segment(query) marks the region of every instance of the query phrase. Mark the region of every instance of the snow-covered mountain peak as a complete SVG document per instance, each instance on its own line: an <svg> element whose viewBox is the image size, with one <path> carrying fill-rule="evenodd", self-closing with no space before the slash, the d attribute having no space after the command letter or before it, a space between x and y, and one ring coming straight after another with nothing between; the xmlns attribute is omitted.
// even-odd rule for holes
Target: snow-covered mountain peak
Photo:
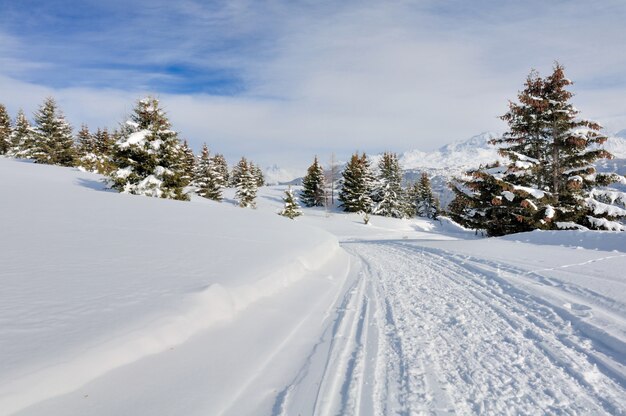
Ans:
<svg viewBox="0 0 626 416"><path fill-rule="evenodd" d="M448 154L462 152L471 152L477 149L493 149L493 145L490 144L490 141L498 137L498 135L492 132L484 132L468 139L455 141L440 148L439 152L443 154Z"/></svg>
<svg viewBox="0 0 626 416"><path fill-rule="evenodd" d="M496 148L488 142L499 136L492 132L485 132L467 139L455 141L442 147L436 151L427 153L419 150L413 150L403 153L400 158L401 163L404 169L435 169L458 168L472 167L493 162L499 159Z"/></svg>
<svg viewBox="0 0 626 416"><path fill-rule="evenodd" d="M619 132L613 136L609 136L608 140L604 143L602 147L611 153L615 158L622 159L626 159L626 129Z"/></svg>

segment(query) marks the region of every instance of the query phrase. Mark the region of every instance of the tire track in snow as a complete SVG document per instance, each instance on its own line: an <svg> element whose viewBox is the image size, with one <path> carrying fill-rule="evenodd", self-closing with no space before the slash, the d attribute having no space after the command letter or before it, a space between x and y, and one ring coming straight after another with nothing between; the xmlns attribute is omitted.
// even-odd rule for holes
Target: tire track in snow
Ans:
<svg viewBox="0 0 626 416"><path fill-rule="evenodd" d="M625 414L626 404L624 389L595 363L589 341L549 304L500 278L494 266L492 271L484 269L485 264L472 262L441 250L421 247L403 242L380 241L376 242L350 242L342 245L362 263L362 271L336 311L336 318L327 330L327 347L317 348L318 362L324 360L323 370L295 380L289 391L306 390L308 384L317 390L309 411L296 413L301 396L285 393L278 414L350 415L477 414L505 415L524 414Z"/></svg>
<svg viewBox="0 0 626 416"><path fill-rule="evenodd" d="M445 282L470 295L467 299L459 298L458 302L465 302L465 311L473 309L493 312L496 319L505 324L502 329L514 332L508 336L518 348L511 348L526 361L524 366L538 373L532 384L536 385L545 384L544 394L533 394L528 399L540 406L536 410L545 411L545 406L552 412L598 413L624 414L623 389L608 377L598 371L592 360L576 346L585 341L573 336L571 326L553 310L544 304L535 301L532 296L499 281L461 260L438 254L432 249L426 249L401 243L386 243L377 246L389 256L402 252L400 258L417 257L435 273L445 278ZM501 368L512 377L516 374L498 363L485 361L490 367ZM507 351L491 347L488 358L492 358ZM481 413L487 409L480 406L473 408ZM521 387L523 379L519 377L515 383ZM483 381L491 382L499 377L495 374L492 380L487 379ZM500 389L496 384L490 387ZM553 397L552 404L547 397Z"/></svg>

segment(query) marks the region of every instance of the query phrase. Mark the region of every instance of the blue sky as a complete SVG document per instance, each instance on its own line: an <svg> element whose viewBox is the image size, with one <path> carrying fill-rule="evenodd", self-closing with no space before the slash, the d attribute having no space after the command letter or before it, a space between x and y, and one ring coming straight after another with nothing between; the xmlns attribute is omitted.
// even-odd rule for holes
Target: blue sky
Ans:
<svg viewBox="0 0 626 416"><path fill-rule="evenodd" d="M176 129L198 149L203 141L232 160L244 154L262 163L302 168L317 154L324 158L335 152L343 159L356 149L371 152L432 148L488 130L503 131L506 127L497 117L506 111L507 100L514 99L531 67L547 75L555 59L564 64L569 77L574 80L575 104L586 118L598 120L612 132L626 127L626 2L618 1L396 1L193 1L118 1L0 0L0 99L14 114L20 106L30 115L47 95L55 95L72 124L115 127L131 109L135 100L148 93L160 97Z"/></svg>

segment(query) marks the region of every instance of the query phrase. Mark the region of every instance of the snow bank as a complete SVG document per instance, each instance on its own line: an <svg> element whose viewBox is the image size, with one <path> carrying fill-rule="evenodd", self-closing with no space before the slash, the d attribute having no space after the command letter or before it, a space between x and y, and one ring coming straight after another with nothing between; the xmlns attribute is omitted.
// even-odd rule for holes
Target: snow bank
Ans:
<svg viewBox="0 0 626 416"><path fill-rule="evenodd" d="M7 197L2 211L11 221L4 226L0 241L0 285L0 319L5 323L0 338L0 347L4 358L0 364L0 409L9 413L72 390L112 369L169 349L216 323L228 321L260 299L274 296L297 281L315 276L315 271L331 262L336 265L330 276L339 279L346 276L348 259L335 238L327 233L269 213L241 209L225 203L189 203L104 192L100 176L68 169L0 159L0 177L13 179L0 183L0 192Z"/></svg>

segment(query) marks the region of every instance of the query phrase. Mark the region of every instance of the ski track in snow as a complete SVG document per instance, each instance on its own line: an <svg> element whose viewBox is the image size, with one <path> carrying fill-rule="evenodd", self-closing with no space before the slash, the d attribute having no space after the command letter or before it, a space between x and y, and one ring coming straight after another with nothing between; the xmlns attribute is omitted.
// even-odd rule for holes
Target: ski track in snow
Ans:
<svg viewBox="0 0 626 416"><path fill-rule="evenodd" d="M441 250L398 241L346 242L344 247L362 262L362 267L337 310L335 319L325 335L328 341L323 349L317 345L297 378L278 396L273 415L307 414L336 415L490 414L494 415L533 414L626 414L626 373L622 364L626 345L579 319L578 313L590 309L577 303L568 310L525 291L524 286L510 283L511 278L524 278L527 284L551 287L551 282L538 274L451 253ZM566 295L576 296L582 294L572 285L558 288ZM326 360L321 372L310 371L315 360ZM316 388L316 394L307 401L303 392ZM620 309L611 316L620 321ZM604 313L612 313L609 304ZM594 293L584 293L588 299Z"/></svg>

